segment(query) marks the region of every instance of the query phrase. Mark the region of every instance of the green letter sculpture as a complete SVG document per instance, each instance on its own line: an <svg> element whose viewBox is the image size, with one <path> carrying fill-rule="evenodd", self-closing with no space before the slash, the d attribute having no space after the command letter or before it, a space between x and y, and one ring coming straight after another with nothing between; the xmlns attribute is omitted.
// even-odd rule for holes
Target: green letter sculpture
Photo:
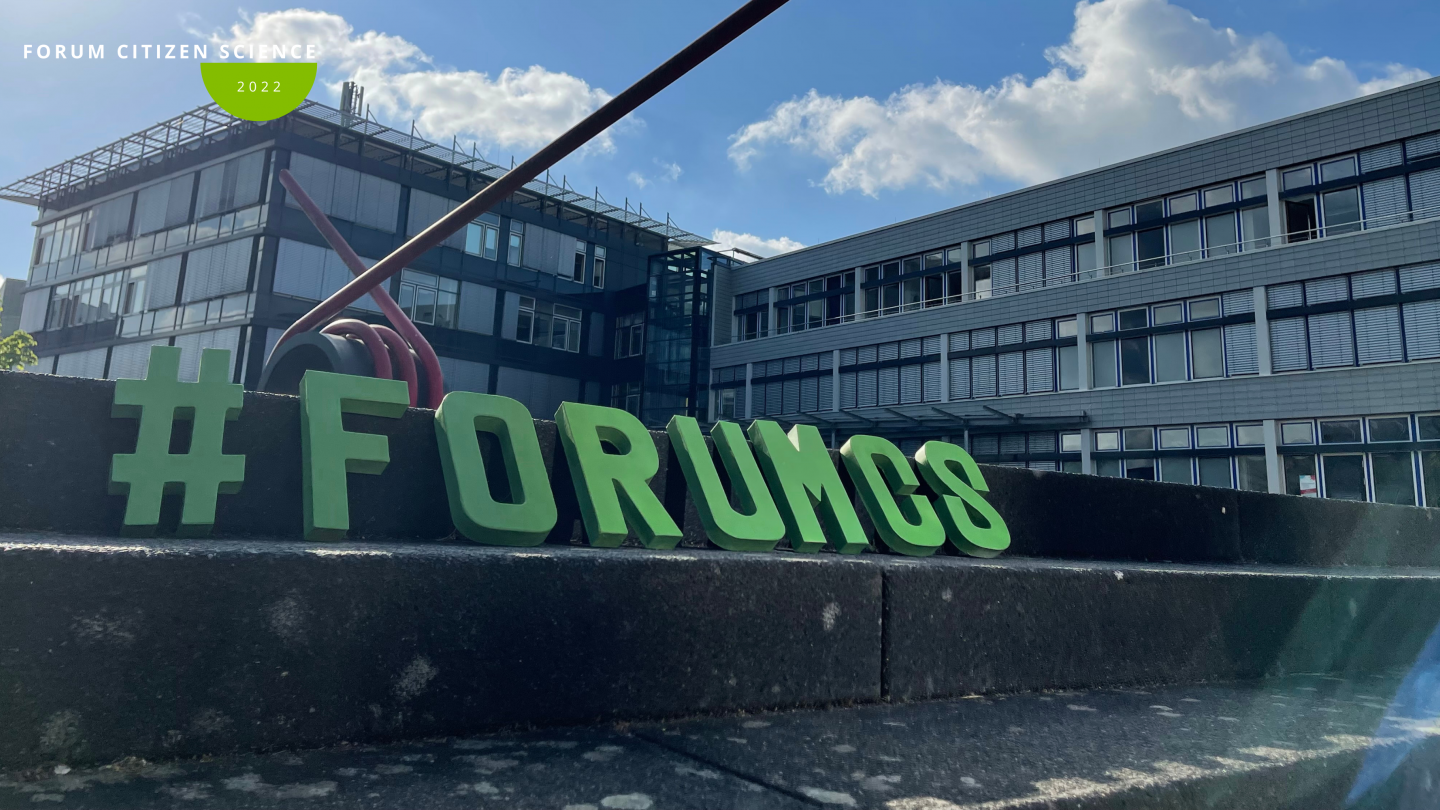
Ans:
<svg viewBox="0 0 1440 810"><path fill-rule="evenodd" d="M832 459L816 427L812 425L794 425L788 435L773 421L757 420L750 425L749 434L757 452L759 463L780 510L792 548L797 551L812 552L824 547L827 535L839 553L861 553L868 545L861 524Z"/></svg>
<svg viewBox="0 0 1440 810"><path fill-rule="evenodd" d="M618 547L627 535L627 522L648 549L670 549L678 544L683 534L648 485L658 470L659 458L652 438L638 418L622 410L564 401L555 414L560 440L567 458L586 532L593 547ZM619 454L606 453L601 441L614 446Z"/></svg>
<svg viewBox="0 0 1440 810"><path fill-rule="evenodd" d="M949 443L931 441L924 444L914 456L922 476L939 497L936 507L951 543L964 554L979 557L995 557L1010 546L1010 533L1002 517L980 494L989 490L977 463L963 448ZM979 525L977 517L986 525Z"/></svg>
<svg viewBox="0 0 1440 810"><path fill-rule="evenodd" d="M895 445L886 439L865 435L858 435L850 438L840 450L842 459L880 538L895 552L912 556L929 556L940 548L946 539L945 529L928 499L914 492L921 485L909 461Z"/></svg>
<svg viewBox="0 0 1440 810"><path fill-rule="evenodd" d="M509 546L532 546L543 542L556 523L557 511L532 417L524 405L509 397L454 391L445 397L434 419L452 519L461 534L478 543ZM513 503L499 503L492 498L476 431L490 433L498 440Z"/></svg>
<svg viewBox="0 0 1440 810"><path fill-rule="evenodd" d="M349 528L347 473L380 474L389 463L388 440L385 436L345 431L342 422L342 412L397 418L403 415L410 401L406 382L313 371L306 372L300 384L304 531L307 540L342 540Z"/></svg>
<svg viewBox="0 0 1440 810"><path fill-rule="evenodd" d="M121 532L128 535L152 535L158 525L163 493L183 492L184 500L177 533L186 536L206 536L214 526L218 493L238 494L244 479L245 455L222 455L225 422L237 419L243 406L243 386L229 382L229 350L203 349L197 384L178 382L181 348L155 345L151 351L145 380L124 379L116 381L112 411L113 418L138 418L140 422L135 454L113 455L109 492L128 496ZM189 453L169 454L173 420L193 421Z"/></svg>
<svg viewBox="0 0 1440 810"><path fill-rule="evenodd" d="M699 517L709 539L722 549L733 551L770 551L784 535L785 527L741 427L731 422L716 422L710 433L742 511L732 508L696 419L685 416L674 416L666 427L670 442L683 472Z"/></svg>

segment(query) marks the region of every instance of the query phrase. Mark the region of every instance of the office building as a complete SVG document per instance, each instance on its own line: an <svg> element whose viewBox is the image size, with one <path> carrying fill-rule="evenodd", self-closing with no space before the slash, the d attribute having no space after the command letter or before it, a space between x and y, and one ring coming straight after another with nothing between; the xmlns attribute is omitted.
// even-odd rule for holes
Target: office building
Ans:
<svg viewBox="0 0 1440 810"><path fill-rule="evenodd" d="M307 101L295 112L265 124L238 120L212 103L0 188L2 198L38 206L37 230L20 325L38 340L36 371L94 378L142 377L153 344L182 347L182 377L195 379L201 348L230 348L233 380L254 389L270 351L284 328L352 277L277 180L287 167L367 263L374 263L506 171L487 160L396 131L342 110ZM550 178L537 179L392 278L387 289L435 348L449 389L505 394L526 403L536 416L549 418L562 400L573 400L655 410L642 393L647 379L666 408L699 413L707 397L705 368L693 368L684 309L710 292L694 283L714 263L733 264L703 247L709 240ZM649 332L664 360L650 370L645 324L657 316L666 326ZM350 317L382 321L369 295L347 312Z"/></svg>
<svg viewBox="0 0 1440 810"><path fill-rule="evenodd" d="M772 418L815 425L837 445L857 432L891 436L912 453L927 438L962 442L981 463L1440 507L1440 79L1426 81L951 209L736 268L716 288L716 309L730 314L711 351L713 409L720 419Z"/></svg>

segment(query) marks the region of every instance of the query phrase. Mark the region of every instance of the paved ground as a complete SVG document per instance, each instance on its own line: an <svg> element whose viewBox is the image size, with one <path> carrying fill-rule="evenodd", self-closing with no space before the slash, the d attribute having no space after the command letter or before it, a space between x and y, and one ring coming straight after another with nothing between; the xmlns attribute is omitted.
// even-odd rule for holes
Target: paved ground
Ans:
<svg viewBox="0 0 1440 810"><path fill-rule="evenodd" d="M1296 677L1245 684L1049 693L577 729L348 747L169 763L122 762L99 769L49 768L0 777L0 807L361 808L548 808L559 810L702 808L749 810L819 807L937 810L1060 807L1341 807L1356 784L1386 783L1367 793L1359 806L1434 807L1439 797L1429 792L1440 729L1429 710L1428 680L1411 675L1359 679Z"/></svg>

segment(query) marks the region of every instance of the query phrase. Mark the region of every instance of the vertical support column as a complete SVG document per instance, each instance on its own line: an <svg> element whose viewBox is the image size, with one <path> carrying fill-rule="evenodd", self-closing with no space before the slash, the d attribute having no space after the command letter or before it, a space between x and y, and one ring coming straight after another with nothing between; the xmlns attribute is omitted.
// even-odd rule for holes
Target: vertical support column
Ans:
<svg viewBox="0 0 1440 810"><path fill-rule="evenodd" d="M1277 246L1284 243L1284 229L1280 198L1280 174L1278 169L1268 169L1265 175L1266 180L1267 210L1271 234L1270 241L1270 246ZM1250 249L1248 245L1245 249Z"/></svg>
<svg viewBox="0 0 1440 810"><path fill-rule="evenodd" d="M1077 350L1077 358L1078 390L1085 391L1090 390L1090 373L1088 347L1088 316L1084 312L1076 314Z"/></svg>
<svg viewBox="0 0 1440 810"><path fill-rule="evenodd" d="M960 244L961 256L962 300L968 300L973 297L975 286L973 277L970 268L970 241L965 241Z"/></svg>
<svg viewBox="0 0 1440 810"><path fill-rule="evenodd" d="M840 360L840 350L836 349L832 351L832 400L830 410L835 411L840 410L840 372L839 368Z"/></svg>
<svg viewBox="0 0 1440 810"><path fill-rule="evenodd" d="M752 386L753 364L747 362L745 374L745 418L749 419L753 417L753 399Z"/></svg>
<svg viewBox="0 0 1440 810"><path fill-rule="evenodd" d="M1278 452L1278 429L1276 419L1267 419L1262 422L1265 445L1265 456L1267 468L1267 482L1268 492L1278 494L1284 494L1284 480Z"/></svg>
<svg viewBox="0 0 1440 810"><path fill-rule="evenodd" d="M951 397L950 386L949 351L949 333L944 333L940 336L941 342L940 360L941 366L941 402L949 402Z"/></svg>
<svg viewBox="0 0 1440 810"><path fill-rule="evenodd" d="M1082 474L1093 475L1094 471L1093 463L1091 454L1092 446L1092 430L1088 428L1081 428L1081 470Z"/></svg>
<svg viewBox="0 0 1440 810"><path fill-rule="evenodd" d="M1097 271L1103 268L1107 268L1111 265L1108 249L1108 242L1105 236L1106 217L1105 212L1102 208L1094 213L1095 220L1096 258L1096 265ZM1097 275L1104 275L1107 273L1097 273Z"/></svg>
<svg viewBox="0 0 1440 810"><path fill-rule="evenodd" d="M968 427L963 430L962 439L962 446L968 453L970 449L970 433Z"/></svg>
<svg viewBox="0 0 1440 810"><path fill-rule="evenodd" d="M1262 285L1254 287L1254 308L1258 373L1262 376L1269 376L1272 372L1270 335L1268 327L1268 317L1266 287Z"/></svg>
<svg viewBox="0 0 1440 810"><path fill-rule="evenodd" d="M762 337L775 334L776 323L775 316L775 307L776 287L773 286L768 288L767 297L767 317L766 328L760 336Z"/></svg>

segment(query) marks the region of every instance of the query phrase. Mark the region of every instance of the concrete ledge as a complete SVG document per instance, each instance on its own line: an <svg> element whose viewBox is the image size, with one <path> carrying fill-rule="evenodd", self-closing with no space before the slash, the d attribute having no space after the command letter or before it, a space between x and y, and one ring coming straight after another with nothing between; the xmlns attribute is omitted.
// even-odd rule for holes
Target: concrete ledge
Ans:
<svg viewBox="0 0 1440 810"><path fill-rule="evenodd" d="M1440 521L1435 510L1311 499L987 466L991 500L1012 529L1010 556L1148 562L1392 565L1440 566ZM113 382L0 372L0 481L0 529L117 535L125 498L106 494L111 455L133 451L138 421L110 418ZM345 415L347 427L388 436L392 461L383 475L350 475L352 540L435 540L453 535L430 411L410 410L401 420ZM242 417L227 428L224 452L247 454L247 478L240 494L219 497L216 537L296 538L301 530L301 480L298 400L292 397L247 393ZM583 543L573 489L552 421L536 421L560 516L551 543ZM651 486L686 533L686 547L707 547L665 433L654 433L662 465ZM180 499L169 497L161 526L177 522Z"/></svg>
<svg viewBox="0 0 1440 810"><path fill-rule="evenodd" d="M1369 673L1411 664L1440 620L1440 572L1428 570L1069 564L1029 561L955 563L950 561L896 561L886 566L884 679L887 698L909 700L1005 691L1241 679L1297 672Z"/></svg>
<svg viewBox="0 0 1440 810"><path fill-rule="evenodd" d="M579 550L507 551L462 545L318 546L296 543L183 542L147 543L68 542L0 536L0 728L0 764L58 759L105 761L119 756L172 757L364 739L451 733L521 723L578 723L600 718L657 716L879 699L881 572L873 566L795 557Z"/></svg>
<svg viewBox="0 0 1440 810"><path fill-rule="evenodd" d="M120 541L0 534L0 696L0 765L100 761L133 755L150 759L469 732L515 724L562 724L992 692L1205 680L1299 670L1372 671L1411 660L1440 614L1440 572L1352 574L1333 569L1257 572L1249 568L876 559L677 550L491 549L464 544L313 544L279 541Z"/></svg>

